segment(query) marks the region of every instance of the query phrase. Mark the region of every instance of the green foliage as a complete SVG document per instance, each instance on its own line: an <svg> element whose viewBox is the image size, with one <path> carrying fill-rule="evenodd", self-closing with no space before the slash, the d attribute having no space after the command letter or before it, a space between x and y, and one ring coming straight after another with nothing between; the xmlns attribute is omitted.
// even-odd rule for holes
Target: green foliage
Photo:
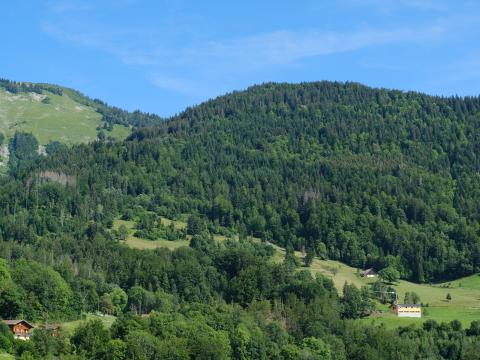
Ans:
<svg viewBox="0 0 480 360"><path fill-rule="evenodd" d="M392 266L388 266L378 272L378 275L383 281L391 284L396 282L400 279L400 274L396 268Z"/></svg>
<svg viewBox="0 0 480 360"><path fill-rule="evenodd" d="M0 351L9 352L13 351L14 345L14 340L13 335L10 329L7 325L2 322L0 322Z"/></svg>
<svg viewBox="0 0 480 360"><path fill-rule="evenodd" d="M287 247L285 254L285 257L283 263L286 269L291 272L300 266L300 261L297 257L294 252L294 249L291 247Z"/></svg>
<svg viewBox="0 0 480 360"><path fill-rule="evenodd" d="M404 303L407 304L420 304L421 301L420 298L417 293L413 292L406 292L404 298Z"/></svg>
<svg viewBox="0 0 480 360"><path fill-rule="evenodd" d="M135 236L145 239L154 240L161 239L165 239L171 241L182 239L185 239L186 235L184 229L176 229L172 221L169 225L163 224L161 218L154 214L150 213L145 213L139 216L139 220L137 223L137 231L135 232Z"/></svg>
<svg viewBox="0 0 480 360"><path fill-rule="evenodd" d="M306 254L304 258L304 263L305 267L310 267L312 263L315 256L314 250L310 248L308 248L306 252Z"/></svg>
<svg viewBox="0 0 480 360"><path fill-rule="evenodd" d="M127 344L123 341L119 339L112 339L107 343L106 347L105 356L105 360L125 360L127 359L126 355L127 353Z"/></svg>
<svg viewBox="0 0 480 360"><path fill-rule="evenodd" d="M31 335L30 341L32 342L35 356L39 358L60 357L69 353L71 349L70 348L69 344L63 335L53 336L51 332L47 330L43 329L34 329L32 337Z"/></svg>
<svg viewBox="0 0 480 360"><path fill-rule="evenodd" d="M48 155L60 154L61 153L66 151L67 150L67 146L64 144L58 141L51 141L45 146L45 150Z"/></svg>
<svg viewBox="0 0 480 360"><path fill-rule="evenodd" d="M10 156L10 160L15 161L30 160L36 157L38 148L38 142L34 136L30 133L16 132L10 141L9 146Z"/></svg>
<svg viewBox="0 0 480 360"><path fill-rule="evenodd" d="M345 283L343 290L343 309L342 314L344 318L355 319L366 316L374 309L374 305L371 299L370 294L366 286L359 290L355 285Z"/></svg>
<svg viewBox="0 0 480 360"><path fill-rule="evenodd" d="M100 320L92 320L76 329L75 332L71 338L71 343L75 348L75 352L90 358L100 359L105 358L106 350L107 350L110 337L108 330L106 330Z"/></svg>
<svg viewBox="0 0 480 360"><path fill-rule="evenodd" d="M128 236L128 230L126 226L122 224L118 229L118 231L119 239L124 241L127 240Z"/></svg>
<svg viewBox="0 0 480 360"><path fill-rule="evenodd" d="M480 321L476 320L477 321L472 321L470 327L467 331L467 335L470 336L480 336Z"/></svg>
<svg viewBox="0 0 480 360"><path fill-rule="evenodd" d="M336 359L458 359L472 355L478 344L476 324L463 331L457 322L391 330L351 320L366 316L373 309L372 294L388 303L385 295L346 283L340 298L331 280L302 271L294 250L307 249L306 265L316 256L343 261L358 268L379 268L382 280L393 283L401 277L421 282L470 274L480 270L479 225L480 204L478 147L480 103L478 98L437 98L424 95L366 88L358 84L321 83L295 85L267 84L207 102L165 122L138 130L125 143L98 142L66 148L57 145L48 146L49 157L36 157L37 144L31 135L18 133L11 141L12 167L10 176L0 178L0 257L0 300L4 317L20 315L33 319L79 317L81 312L99 311L119 316L110 332L98 321L83 323L70 338L71 347L49 340L40 332L30 344L11 343L18 356L68 356L102 359L210 358L265 359L331 358ZM132 249L117 241L129 232L112 227L118 217L137 223L136 233L144 238L177 240L192 235L189 247L148 251ZM95 104L104 119L99 131L107 131L115 124L145 124L156 118L145 114L124 112L66 89L64 94L90 105ZM41 174L47 171L70 175L76 179L74 186L42 181ZM283 265L273 262L273 249L265 240L286 248ZM13 92L49 90L6 82L2 86ZM188 218L186 231L161 220ZM391 292L386 283L378 282L371 286L383 294ZM211 235L218 229L228 238L217 244ZM415 303L415 293L407 296ZM248 241L247 235L260 238Z"/></svg>
<svg viewBox="0 0 480 360"><path fill-rule="evenodd" d="M197 235L201 233L206 229L205 224L202 218L201 218L197 215L192 215L188 217L187 226L187 234L192 235Z"/></svg>
<svg viewBox="0 0 480 360"><path fill-rule="evenodd" d="M391 256L402 277L422 282L469 274L479 270L476 247L480 194L474 185L480 180L476 171L475 122L480 106L476 98L458 98L444 99L409 93L372 89L355 84L325 83L299 85L269 84L217 99L187 111L160 125L139 130L124 144L97 144L87 147L79 147L37 164L42 169L58 169L79 175L80 187L70 195L93 209L95 222L100 215L105 224L134 205L155 214L175 218L186 213L205 218L211 226L231 226L240 233L262 237L284 247L290 245L297 250L313 248L319 256L343 261L356 267L388 268ZM143 237L157 238L156 229L141 229ZM97 203L101 203L104 214L97 213ZM68 215L78 216L71 207Z"/></svg>
<svg viewBox="0 0 480 360"><path fill-rule="evenodd" d="M20 286L22 291L21 295L24 315L28 318L37 318L47 316L54 318L58 318L67 317L74 312L73 303L73 294L68 284L61 276L58 272L49 267L45 267L35 261L19 260L15 265L13 276L14 283Z"/></svg>
<svg viewBox="0 0 480 360"><path fill-rule="evenodd" d="M376 281L376 282L372 284L372 288L371 288L373 296L377 299L382 303L393 303L396 299L397 295L396 294L396 290L392 287L387 285L381 281Z"/></svg>
<svg viewBox="0 0 480 360"><path fill-rule="evenodd" d="M17 285L12 281L10 267L7 261L3 259L0 259L0 317L6 319L11 318L15 318L22 310L22 303L19 290Z"/></svg>
<svg viewBox="0 0 480 360"><path fill-rule="evenodd" d="M332 359L330 346L320 339L312 337L302 339L302 343L301 348L305 351L302 355L304 359L327 360Z"/></svg>

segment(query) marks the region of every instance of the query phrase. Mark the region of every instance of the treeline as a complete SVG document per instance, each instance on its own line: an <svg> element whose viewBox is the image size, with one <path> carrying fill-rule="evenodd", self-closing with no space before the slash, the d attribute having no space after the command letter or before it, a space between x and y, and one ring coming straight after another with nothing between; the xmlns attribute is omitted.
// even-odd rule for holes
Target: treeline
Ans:
<svg viewBox="0 0 480 360"><path fill-rule="evenodd" d="M218 98L186 111L178 117L156 127L141 129L131 136L147 152L153 147L175 142L180 174L190 173L170 186L176 196L194 192L198 210L208 215L212 221L245 227L253 235L270 239L283 246L293 245L296 249L313 248L319 256L341 260L357 267L373 266L378 270L395 262L403 277L422 282L460 276L479 271L479 239L480 193L474 185L479 182L480 99L476 98L440 98L420 94L369 88L353 83L346 84L322 82L296 85L268 84Z"/></svg>
<svg viewBox="0 0 480 360"><path fill-rule="evenodd" d="M63 261L55 256L44 258L44 262L56 263L55 269L25 258L40 258L44 255L26 245L11 252L25 260L12 261L13 267L9 269L4 260L0 265L2 302L5 298L5 289L11 289L13 284L20 291L25 290L19 302L25 309L38 308L39 304L71 312L97 309L118 316L109 330L98 320L89 321L77 328L72 334L62 332L57 336L52 336L50 330L38 327L29 342L13 340L9 329L0 325L0 348L25 359L165 359L369 359L476 359L480 345L480 323L474 322L464 331L458 321L440 324L429 320L420 328L410 327L393 330L350 320L362 315L366 289L360 290L351 285L346 286L344 298L339 298L331 281L319 275L314 278L309 271L295 271L287 255L282 265L268 261L273 253L271 247L248 241L229 241L217 243L206 234L194 236L189 247L174 250L139 251L120 246L108 239L108 232L96 232L89 227L83 247L92 253L71 262L64 254ZM53 311L43 307L37 316L43 311Z"/></svg>
<svg viewBox="0 0 480 360"><path fill-rule="evenodd" d="M352 289L352 298L348 301L339 300L332 282L322 277L313 278L309 272L296 272L288 260L278 265L269 260L274 252L270 246L247 241L226 241L218 244L206 234L194 236L189 247L171 250L139 251L120 246L110 237L110 232L89 225L79 242L64 236L57 240L49 238L36 245L0 242L1 258L9 260L0 262L0 307L3 318L23 318L53 321L73 317L81 312L100 312L120 317L109 332L97 321L78 328L73 336L66 334L56 337L41 329L35 331L31 342L13 341L6 329L0 336L0 348L27 358L27 354L40 359L73 353L75 358L116 359L136 358L141 359L171 358L250 359L288 359L305 354L319 358L331 359L332 348L343 347L341 338L333 333L335 327L340 326L348 314L355 314L359 290ZM345 351L336 352L335 359L345 359ZM142 320L140 314L151 314Z"/></svg>
<svg viewBox="0 0 480 360"><path fill-rule="evenodd" d="M393 265L402 277L421 282L464 276L480 271L480 201L479 178L480 102L478 98L444 98L364 87L360 85L323 82L297 85L269 84L219 98L188 110L179 116L157 126L139 129L126 144L96 143L90 146L81 146L18 170L16 177L23 182L39 170L50 170L79 177L78 189L69 192L65 203L80 201L88 207L84 221L98 220L98 206L102 208L102 220L106 224L133 205L172 219L184 213L204 216L211 224L272 241L282 246L313 252L320 257L340 260L356 267L373 267L378 270ZM78 216L62 203L55 203L67 216ZM29 210L35 203L27 201Z"/></svg>
<svg viewBox="0 0 480 360"><path fill-rule="evenodd" d="M98 99L93 99L73 89L65 89L69 97L82 104L88 106L95 108L97 112L102 115L102 122L108 126L115 124L137 128L157 124L165 120L156 114L146 113L137 110L131 112L115 107L109 105L103 101Z"/></svg>
<svg viewBox="0 0 480 360"><path fill-rule="evenodd" d="M119 316L116 325L108 331L95 322L80 328L73 337L44 340L45 336L24 345L0 338L3 348L22 356L107 358L161 358L178 349L177 358L194 358L197 353L206 358L230 358L408 359L415 358L472 359L478 352L477 323L465 332L458 323L444 324L427 323L423 329L408 328L391 331L350 321L368 314L372 306L368 290L347 285L341 299L329 280L300 271L292 249L303 250L311 257L338 259L358 267L386 268L404 277L422 282L477 273L480 265L480 201L479 178L480 102L478 98L439 98L418 94L367 88L360 85L323 82L297 85L269 84L215 99L156 126L140 129L124 143L98 142L66 148L57 143L49 147L47 158L36 153L37 142L31 135L18 133L10 141L9 177L0 177L0 257L6 260L0 269L0 302L4 317L73 318L81 313L98 311ZM172 231L172 240L186 236L159 225L158 216L174 219L189 214L189 233L195 234L189 247L172 250L139 251L119 244L119 234L111 228L116 218L136 218L138 231L153 238ZM272 262L273 249L260 241L246 241L247 235L274 242L289 250L282 265ZM239 235L240 241L228 240L219 245L209 235L223 229ZM60 182L46 172L76 180L70 183ZM137 316L157 312L145 320ZM42 341L52 347L40 349ZM203 334L214 341L207 343Z"/></svg>
<svg viewBox="0 0 480 360"><path fill-rule="evenodd" d="M26 92L33 92L38 94L42 94L46 91L61 96L63 93L62 89L59 87L47 84L29 83L21 82L17 82L4 79L0 79L0 87L3 88L7 91L14 94Z"/></svg>
<svg viewBox="0 0 480 360"><path fill-rule="evenodd" d="M156 126L137 130L124 145L95 144L49 160L41 166L45 169L63 169L89 182L82 192L88 196L91 187L97 189L92 204L108 189L120 192L124 203L133 203L171 218L184 213L197 213L208 218L211 223L272 241L284 247L314 251L317 256L340 260L357 267L383 268L394 265L403 277L421 282L458 277L479 271L480 263L480 192L475 184L479 183L480 102L478 98L442 98L413 93L368 88L360 85L323 82L296 85L268 84L216 99L186 111L178 117Z"/></svg>

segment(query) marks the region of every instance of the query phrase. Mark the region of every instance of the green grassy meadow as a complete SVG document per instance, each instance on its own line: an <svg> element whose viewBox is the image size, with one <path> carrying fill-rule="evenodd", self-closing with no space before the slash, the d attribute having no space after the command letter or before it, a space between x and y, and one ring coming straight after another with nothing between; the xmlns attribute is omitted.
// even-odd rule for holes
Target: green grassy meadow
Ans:
<svg viewBox="0 0 480 360"><path fill-rule="evenodd" d="M112 137L116 140L120 141L126 139L131 132L131 128L123 125L115 124L114 124L111 132L106 132L106 135Z"/></svg>
<svg viewBox="0 0 480 360"><path fill-rule="evenodd" d="M60 329L70 335L72 335L75 329L80 325L88 321L96 319L99 319L103 324L106 328L110 328L114 321L115 321L116 317L111 315L105 315L87 314L85 319L70 321L68 322L64 322L60 324Z"/></svg>
<svg viewBox="0 0 480 360"><path fill-rule="evenodd" d="M187 234L187 239L183 240L178 240L172 241L165 239L152 240L144 239L135 236L135 222L118 219L115 219L112 227L115 231L123 224L128 230L128 236L125 244L130 247L145 250L150 250L163 247L173 250L183 246L189 246L191 236ZM162 223L168 226L172 223L176 229L185 229L187 225L186 221L175 220L171 220L161 216ZM228 238L224 235L214 234L213 237L215 241L224 241Z"/></svg>
<svg viewBox="0 0 480 360"><path fill-rule="evenodd" d="M70 144L93 141L97 138L96 127L101 123L101 115L96 112L94 108L82 105L76 102L66 95L61 96L47 92L43 95L32 93L26 93L12 94L0 88L0 129L8 138L16 131L20 130L33 133L41 145L44 145L51 141L55 140L60 141L66 144ZM49 99L49 103L41 102L47 95ZM119 134L125 130L114 129L115 133Z"/></svg>
<svg viewBox="0 0 480 360"><path fill-rule="evenodd" d="M410 318L399 318L394 315L389 313L386 307L379 304L378 309L384 313L361 320L365 322L383 323L388 327L403 326L413 324L420 324L429 319L435 320L439 322L445 321L448 322L456 319L462 322L463 326L468 326L472 320L480 320L480 275L474 275L451 282L440 284L418 284L403 280L392 286L396 289L399 296L399 302L402 303L405 293L414 291L420 296L421 302L428 305L427 310L427 314L418 319ZM367 285L376 280L372 279L366 279L359 276L356 269L342 263L331 260L323 260L315 259L310 269L313 272L319 272L332 279L340 294L345 282L352 283L359 287ZM452 300L447 302L446 298L447 293L451 294Z"/></svg>
<svg viewBox="0 0 480 360"><path fill-rule="evenodd" d="M380 313L361 320L367 323L373 322L378 324L383 323L389 328L414 324L420 324L429 319L448 322L456 319L462 322L462 326L468 326L474 320L480 320L480 274L476 274L450 282L437 284L419 284L401 280L393 286L397 291L401 303L406 292L416 292L420 297L422 303L428 304L427 311L420 319L410 318L400 318L388 312L388 308L380 303L377 307ZM367 286L377 280L360 277L359 270L337 261L315 259L309 269L313 274L320 273L331 279L341 295L345 281L358 287ZM283 261L285 250L273 244L276 250L274 261ZM445 300L447 293L451 293L452 301ZM302 258L303 256L300 252L296 252L297 257ZM304 266L299 270L306 270Z"/></svg>
<svg viewBox="0 0 480 360"><path fill-rule="evenodd" d="M126 241L126 245L130 247L145 250L150 250L162 247L165 247L173 250L180 247L189 245L189 237L185 240L181 240L171 241L165 239L153 240L143 239L135 236L135 222L126 220L116 219L113 224L113 229L117 230L123 224L128 230L128 236ZM179 221L175 221L164 218L161 219L163 223L168 226L173 221L175 228L181 229L186 227L186 223Z"/></svg>

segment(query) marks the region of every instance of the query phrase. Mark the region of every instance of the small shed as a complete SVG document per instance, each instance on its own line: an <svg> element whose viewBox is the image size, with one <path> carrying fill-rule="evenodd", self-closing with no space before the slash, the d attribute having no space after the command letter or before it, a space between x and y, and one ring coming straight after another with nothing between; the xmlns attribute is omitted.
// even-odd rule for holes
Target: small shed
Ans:
<svg viewBox="0 0 480 360"><path fill-rule="evenodd" d="M393 304L391 307L392 312L393 312L399 317L404 317L421 318L421 305L417 304Z"/></svg>
<svg viewBox="0 0 480 360"><path fill-rule="evenodd" d="M368 278L372 278L377 276L377 274L374 270L373 268L370 268L363 271L362 276Z"/></svg>
<svg viewBox="0 0 480 360"><path fill-rule="evenodd" d="M34 327L32 324L24 320L3 320L4 323L9 326L14 336L14 338L21 340L29 340L31 331Z"/></svg>

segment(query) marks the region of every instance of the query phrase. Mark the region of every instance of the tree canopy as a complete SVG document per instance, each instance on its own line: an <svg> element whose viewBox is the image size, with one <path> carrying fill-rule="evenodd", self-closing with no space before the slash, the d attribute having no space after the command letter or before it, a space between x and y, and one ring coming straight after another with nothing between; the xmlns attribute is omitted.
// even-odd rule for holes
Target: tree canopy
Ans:
<svg viewBox="0 0 480 360"><path fill-rule="evenodd" d="M97 100L83 99L96 104L109 123L152 124L137 130L124 142L101 141L67 148L55 143L49 144L46 157L37 153L38 143L31 134L17 133L11 140L9 174L0 177L0 284L0 309L2 317L57 320L78 319L83 312L100 312L118 317L110 330L100 322L86 322L71 335L46 341L45 333L37 332L30 345L14 343L0 327L0 347L19 356L119 359L201 358L268 359L322 358L327 359L409 359L413 358L468 359L478 354L478 323L463 331L458 322L439 324L427 320L422 327L391 330L355 321L371 312L373 292L391 294L390 286L379 281L369 289L346 284L340 296L329 279L303 270L294 250L305 252L307 265L315 256L343 261L358 268L373 267L387 283L403 278L420 282L447 279L480 271L480 146L480 98L434 97L416 93L369 88L353 83L320 82L300 84L266 84L211 100L160 123L147 114L122 112ZM134 224L131 231L145 239L190 240L190 246L141 251L124 246L131 228L113 228L119 218ZM51 91L20 84L0 82L9 91ZM275 251L270 242L287 249L283 263L273 261ZM186 229L164 224L163 218L186 220ZM223 234L222 241L215 241L213 234Z"/></svg>

